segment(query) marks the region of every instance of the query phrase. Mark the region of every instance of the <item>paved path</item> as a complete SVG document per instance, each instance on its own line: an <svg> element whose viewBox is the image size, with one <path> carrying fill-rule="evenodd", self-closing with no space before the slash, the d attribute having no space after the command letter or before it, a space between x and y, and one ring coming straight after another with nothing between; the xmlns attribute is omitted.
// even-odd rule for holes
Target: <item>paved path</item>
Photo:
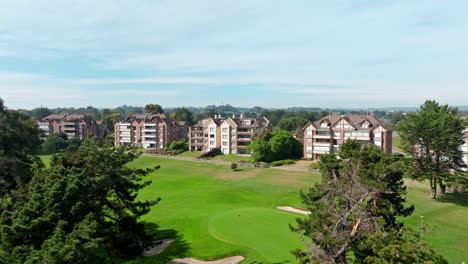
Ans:
<svg viewBox="0 0 468 264"><path fill-rule="evenodd" d="M213 261L202 261L191 258L175 259L167 263L168 264L235 264L239 263L244 260L244 257L240 256L233 256L235 257L231 257L219 260Z"/></svg>
<svg viewBox="0 0 468 264"><path fill-rule="evenodd" d="M279 207L275 207L280 210L281 210L295 213L305 215L309 215L312 213L309 211L307 211L295 208L288 206L277 206Z"/></svg>

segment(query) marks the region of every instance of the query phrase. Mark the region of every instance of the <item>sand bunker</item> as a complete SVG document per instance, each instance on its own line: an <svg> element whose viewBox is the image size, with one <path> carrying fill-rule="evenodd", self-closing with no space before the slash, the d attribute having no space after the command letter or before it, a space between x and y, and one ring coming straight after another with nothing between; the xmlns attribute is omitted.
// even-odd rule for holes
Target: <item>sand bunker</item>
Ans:
<svg viewBox="0 0 468 264"><path fill-rule="evenodd" d="M244 257L240 256L234 256L232 257L231 257L219 260L211 261L202 261L191 258L176 259L169 262L167 263L170 264L235 264L239 263L244 260Z"/></svg>
<svg viewBox="0 0 468 264"><path fill-rule="evenodd" d="M311 213L311 212L295 208L288 206L280 206L276 207L277 209L290 212L304 215L310 215Z"/></svg>

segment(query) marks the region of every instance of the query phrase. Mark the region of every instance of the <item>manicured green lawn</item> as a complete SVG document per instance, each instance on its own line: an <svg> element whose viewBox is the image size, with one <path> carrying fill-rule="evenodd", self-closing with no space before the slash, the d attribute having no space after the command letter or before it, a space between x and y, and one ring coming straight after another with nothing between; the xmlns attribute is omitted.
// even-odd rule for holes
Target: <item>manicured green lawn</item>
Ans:
<svg viewBox="0 0 468 264"><path fill-rule="evenodd" d="M40 155L39 157L45 165L47 167L49 166L51 157L53 156L49 155Z"/></svg>
<svg viewBox="0 0 468 264"><path fill-rule="evenodd" d="M295 262L294 257L288 252L302 245L297 235L289 231L288 225L298 216L294 214L276 210L274 206L283 205L300 206L297 190L310 186L320 179L319 175L262 169L245 169L235 172L224 166L150 157L142 157L132 165L140 167L147 167L159 164L162 168L148 177L153 180L153 184L142 191L139 197L143 199L162 198L161 204L155 206L143 220L155 223L163 230L176 230L189 247L189 251L176 254L178 243L168 250L175 253L137 260L132 263L158 263L176 257L188 256L208 260L241 254L246 257L245 263L256 263Z"/></svg>
<svg viewBox="0 0 468 264"><path fill-rule="evenodd" d="M243 255L247 259L242 263L297 263L289 251L302 245L296 234L289 231L288 224L293 222L298 215L276 210L274 206L285 205L301 207L298 195L299 189L305 189L320 180L320 176L316 174L268 169L257 169L243 168L235 173L226 166L145 156L142 156L131 165L142 168L161 165L161 169L147 176L153 183L140 192L139 199L153 199L160 196L163 200L150 211L143 219L152 231L157 224L160 237L177 237L176 241L159 256L138 259L129 263L164 263L176 257L193 257L206 260L216 259L234 255ZM423 215L426 228L425 237L437 252L442 254L452 263L460 263L468 260L468 195L446 195L446 198L434 201L429 198L429 192L427 184L409 181L408 203L416 205L416 212L404 222L409 226L413 226L416 231L420 228L420 215Z"/></svg>
<svg viewBox="0 0 468 264"><path fill-rule="evenodd" d="M234 154L230 154L226 155L219 155L213 158L212 160L217 160L229 162L238 162L243 161L248 162L250 161L250 157L248 156L242 156Z"/></svg>
<svg viewBox="0 0 468 264"><path fill-rule="evenodd" d="M201 155L203 153L199 151L186 151L176 156L182 157L186 157L195 158Z"/></svg>

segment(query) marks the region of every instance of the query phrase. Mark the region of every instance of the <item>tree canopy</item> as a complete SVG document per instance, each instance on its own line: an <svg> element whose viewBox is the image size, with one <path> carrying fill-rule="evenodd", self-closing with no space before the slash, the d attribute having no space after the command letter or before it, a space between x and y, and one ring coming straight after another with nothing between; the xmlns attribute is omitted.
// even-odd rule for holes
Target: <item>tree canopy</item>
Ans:
<svg viewBox="0 0 468 264"><path fill-rule="evenodd" d="M183 107L182 108L178 108L174 110L175 111L170 114L170 118L175 120L182 121L186 121L190 124L193 124L194 121L192 112L187 108Z"/></svg>
<svg viewBox="0 0 468 264"><path fill-rule="evenodd" d="M25 187L31 178L33 170L33 164L36 159L33 155L38 151L41 142L39 136L40 132L36 124L28 116L15 111L7 110L4 105L0 97L0 195L5 198L10 196L12 191Z"/></svg>
<svg viewBox="0 0 468 264"><path fill-rule="evenodd" d="M439 185L442 194L445 192L446 184L461 181L467 184L467 178L460 172L463 166L462 153L459 148L462 143L461 140L466 125L459 115L458 110L447 105L441 105L434 101L426 101L416 113L408 113L396 127L400 135L402 147L406 152L411 154L414 160L412 168L410 172L413 177L417 179L429 179L431 190L431 197L436 199L437 193L437 185Z"/></svg>
<svg viewBox="0 0 468 264"><path fill-rule="evenodd" d="M306 246L306 250L298 249L292 252L301 263L347 263L347 254L353 255L357 263L374 263L377 258L382 263L389 263L381 257L393 254L392 258L396 259L395 254L400 256L400 262L410 263L402 260L411 254L416 254L413 259L435 261L432 263L447 263L443 259L417 240L417 244L422 253L418 255L412 249L413 242L403 235L403 224L396 218L408 216L413 212L413 206L405 207L405 200L404 196L406 189L403 182L403 171L401 163L374 146L362 146L351 141L347 141L341 151L339 160L334 154L323 155L320 161L323 179L321 183L317 184L306 192L301 192L302 201L308 210L312 212L307 219L297 218L297 226L291 226L292 230L299 233Z"/></svg>
<svg viewBox="0 0 468 264"><path fill-rule="evenodd" d="M152 243L153 237L145 232L143 223L139 222L139 218L149 212L151 206L158 202L159 198L149 201L141 201L136 199L138 191L148 185L150 181L142 181L143 177L158 168L144 170L131 168L125 165L140 155L133 149L116 148L110 144L99 145L93 137L84 141L78 150L55 155L52 159L50 168L38 170L28 186L28 195L7 206L0 217L0 259L8 263L99 263L112 262L113 257L126 259L140 255L144 247Z"/></svg>
<svg viewBox="0 0 468 264"><path fill-rule="evenodd" d="M162 105L156 104L146 104L144 108L145 112L149 114L157 114L162 113L164 112L161 106Z"/></svg>
<svg viewBox="0 0 468 264"><path fill-rule="evenodd" d="M256 162L270 162L278 160L300 158L302 155L302 144L296 139L294 137L292 133L288 131L280 129L276 129L272 132L267 132L263 137L253 140L251 144L247 147L249 151L253 152L252 159Z"/></svg>

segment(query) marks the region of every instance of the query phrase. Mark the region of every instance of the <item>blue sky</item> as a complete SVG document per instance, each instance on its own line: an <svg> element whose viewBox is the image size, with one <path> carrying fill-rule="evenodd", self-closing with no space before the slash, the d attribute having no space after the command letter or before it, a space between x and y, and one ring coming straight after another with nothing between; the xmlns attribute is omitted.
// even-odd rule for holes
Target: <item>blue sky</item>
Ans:
<svg viewBox="0 0 468 264"><path fill-rule="evenodd" d="M292 106L331 107L361 107L416 106L428 98L454 105L468 105L468 1L359 0L295 1L238 0L184 1L175 0L149 1L101 0L97 1L33 0L0 1L0 95L9 107L20 108L71 106L83 106L112 107L120 105L143 105L147 103L158 103L166 107L179 106L204 106L223 102L239 106L287 107Z"/></svg>

